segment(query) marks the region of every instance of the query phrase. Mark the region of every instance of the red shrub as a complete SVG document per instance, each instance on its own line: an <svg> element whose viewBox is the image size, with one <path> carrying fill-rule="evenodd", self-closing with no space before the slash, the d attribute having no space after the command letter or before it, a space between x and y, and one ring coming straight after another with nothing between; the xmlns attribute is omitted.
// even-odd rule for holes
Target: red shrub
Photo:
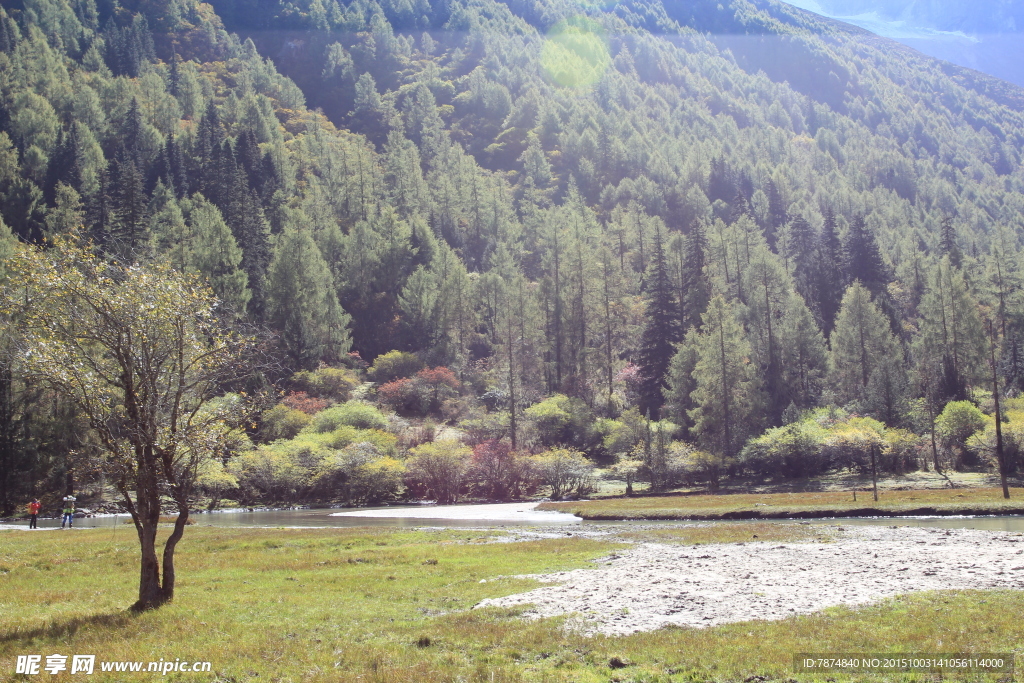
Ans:
<svg viewBox="0 0 1024 683"><path fill-rule="evenodd" d="M507 443L492 439L474 446L471 464L471 476L479 492L492 500L502 500L517 499L534 488L533 479L529 459L513 451Z"/></svg>
<svg viewBox="0 0 1024 683"><path fill-rule="evenodd" d="M331 401L327 399L311 397L304 391L294 391L287 394L280 402L290 408L312 415L317 413L331 405Z"/></svg>
<svg viewBox="0 0 1024 683"><path fill-rule="evenodd" d="M406 415L424 415L437 413L446 399L456 397L462 385L452 371L444 367L422 369L412 377L393 380L380 386L377 391L381 400L399 413Z"/></svg>

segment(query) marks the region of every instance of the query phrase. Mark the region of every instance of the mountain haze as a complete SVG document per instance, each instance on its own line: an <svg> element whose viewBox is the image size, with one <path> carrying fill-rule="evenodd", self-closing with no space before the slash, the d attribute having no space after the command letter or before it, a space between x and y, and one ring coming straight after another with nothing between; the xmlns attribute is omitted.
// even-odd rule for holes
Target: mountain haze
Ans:
<svg viewBox="0 0 1024 683"><path fill-rule="evenodd" d="M793 4L813 12L851 23L876 33L904 43L929 55L984 72L1024 87L1024 69L1021 65L1024 54L1024 7L1011 0L984 0L970 3L941 1L924 1L889 3L878 0L796 0Z"/></svg>

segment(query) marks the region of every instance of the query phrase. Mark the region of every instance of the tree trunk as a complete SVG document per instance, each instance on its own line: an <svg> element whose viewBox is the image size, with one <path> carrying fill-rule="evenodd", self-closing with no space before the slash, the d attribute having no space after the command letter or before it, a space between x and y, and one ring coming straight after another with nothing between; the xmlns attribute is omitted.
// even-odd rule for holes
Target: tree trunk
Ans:
<svg viewBox="0 0 1024 683"><path fill-rule="evenodd" d="M178 503L179 512L172 532L165 544L163 552L163 576L162 595L164 601L171 601L174 596L175 575L174 564L174 554L177 543L181 538L188 520L189 512L187 504Z"/></svg>
<svg viewBox="0 0 1024 683"><path fill-rule="evenodd" d="M138 473L136 477L136 499L133 505L125 487L120 487L133 518L139 538L141 555L139 595L137 602L132 606L132 610L139 611L157 608L166 601L160 581L160 566L156 551L156 541L160 512L160 494L157 478L155 458L151 446L142 446L137 451Z"/></svg>
<svg viewBox="0 0 1024 683"><path fill-rule="evenodd" d="M877 481L876 458L875 451L876 447L873 443L870 448L871 456L872 477L873 491L873 497L875 502L878 502Z"/></svg>
<svg viewBox="0 0 1024 683"><path fill-rule="evenodd" d="M990 351L993 387L996 441L996 452L1001 481L1002 490L1004 499L1009 499L1010 495L1007 481L1005 457L1001 427L1001 415L997 367L995 360L995 342L992 323L988 321L990 343Z"/></svg>
<svg viewBox="0 0 1024 683"><path fill-rule="evenodd" d="M131 607L133 611L142 611L159 607L164 601L162 588L160 582L160 569L156 552L156 524L150 524L143 520L139 534L141 553L140 580L138 601Z"/></svg>

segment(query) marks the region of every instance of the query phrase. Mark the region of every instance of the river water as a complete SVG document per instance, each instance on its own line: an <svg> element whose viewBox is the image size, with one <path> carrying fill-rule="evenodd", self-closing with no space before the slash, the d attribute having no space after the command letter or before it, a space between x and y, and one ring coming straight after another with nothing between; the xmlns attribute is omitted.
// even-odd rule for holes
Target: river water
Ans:
<svg viewBox="0 0 1024 683"><path fill-rule="evenodd" d="M583 527L598 527L611 524L734 524L748 522L752 520L727 520L711 522L659 521L586 521L565 513L534 511L532 503L516 504L445 506L419 506L353 509L315 509L235 510L193 514L190 519L194 526L316 528L369 526L388 527L490 527L510 525L544 526L557 525L579 525ZM778 524L808 523L815 524L908 526L1024 532L1024 516L952 516L877 518L831 518L808 520L759 520ZM127 515L75 518L75 528L104 528L131 527L131 520ZM60 528L59 519L41 519L38 526L42 529ZM27 522L0 523L0 529L14 527L27 528Z"/></svg>

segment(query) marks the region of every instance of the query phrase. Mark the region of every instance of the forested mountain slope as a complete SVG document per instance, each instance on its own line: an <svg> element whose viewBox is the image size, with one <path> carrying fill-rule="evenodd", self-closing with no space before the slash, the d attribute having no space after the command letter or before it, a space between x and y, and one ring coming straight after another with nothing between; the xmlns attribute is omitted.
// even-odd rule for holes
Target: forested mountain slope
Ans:
<svg viewBox="0 0 1024 683"><path fill-rule="evenodd" d="M895 426L910 426L912 400L923 397L938 407L985 384L987 346L982 317L996 317L1007 391L1020 390L1024 308L1020 293L1019 241L1024 223L1024 114L985 96L985 86L951 79L939 63L777 2L627 0L616 4L473 0L370 1L180 0L4 0L0 15L0 215L16 237L34 242L82 223L111 258L161 259L206 276L233 316L278 331L283 363L291 371L376 357L393 349L414 353L428 366L453 368L463 385L463 404L439 416L454 422L471 417L514 444L527 407L552 394L566 397L579 415L617 417L624 409L672 420L674 433L723 458L737 456L748 437L818 406L845 406ZM7 459L60 450L61 429L24 417ZM15 417L37 397L23 386L8 397ZM573 441L589 453L602 440Z"/></svg>

